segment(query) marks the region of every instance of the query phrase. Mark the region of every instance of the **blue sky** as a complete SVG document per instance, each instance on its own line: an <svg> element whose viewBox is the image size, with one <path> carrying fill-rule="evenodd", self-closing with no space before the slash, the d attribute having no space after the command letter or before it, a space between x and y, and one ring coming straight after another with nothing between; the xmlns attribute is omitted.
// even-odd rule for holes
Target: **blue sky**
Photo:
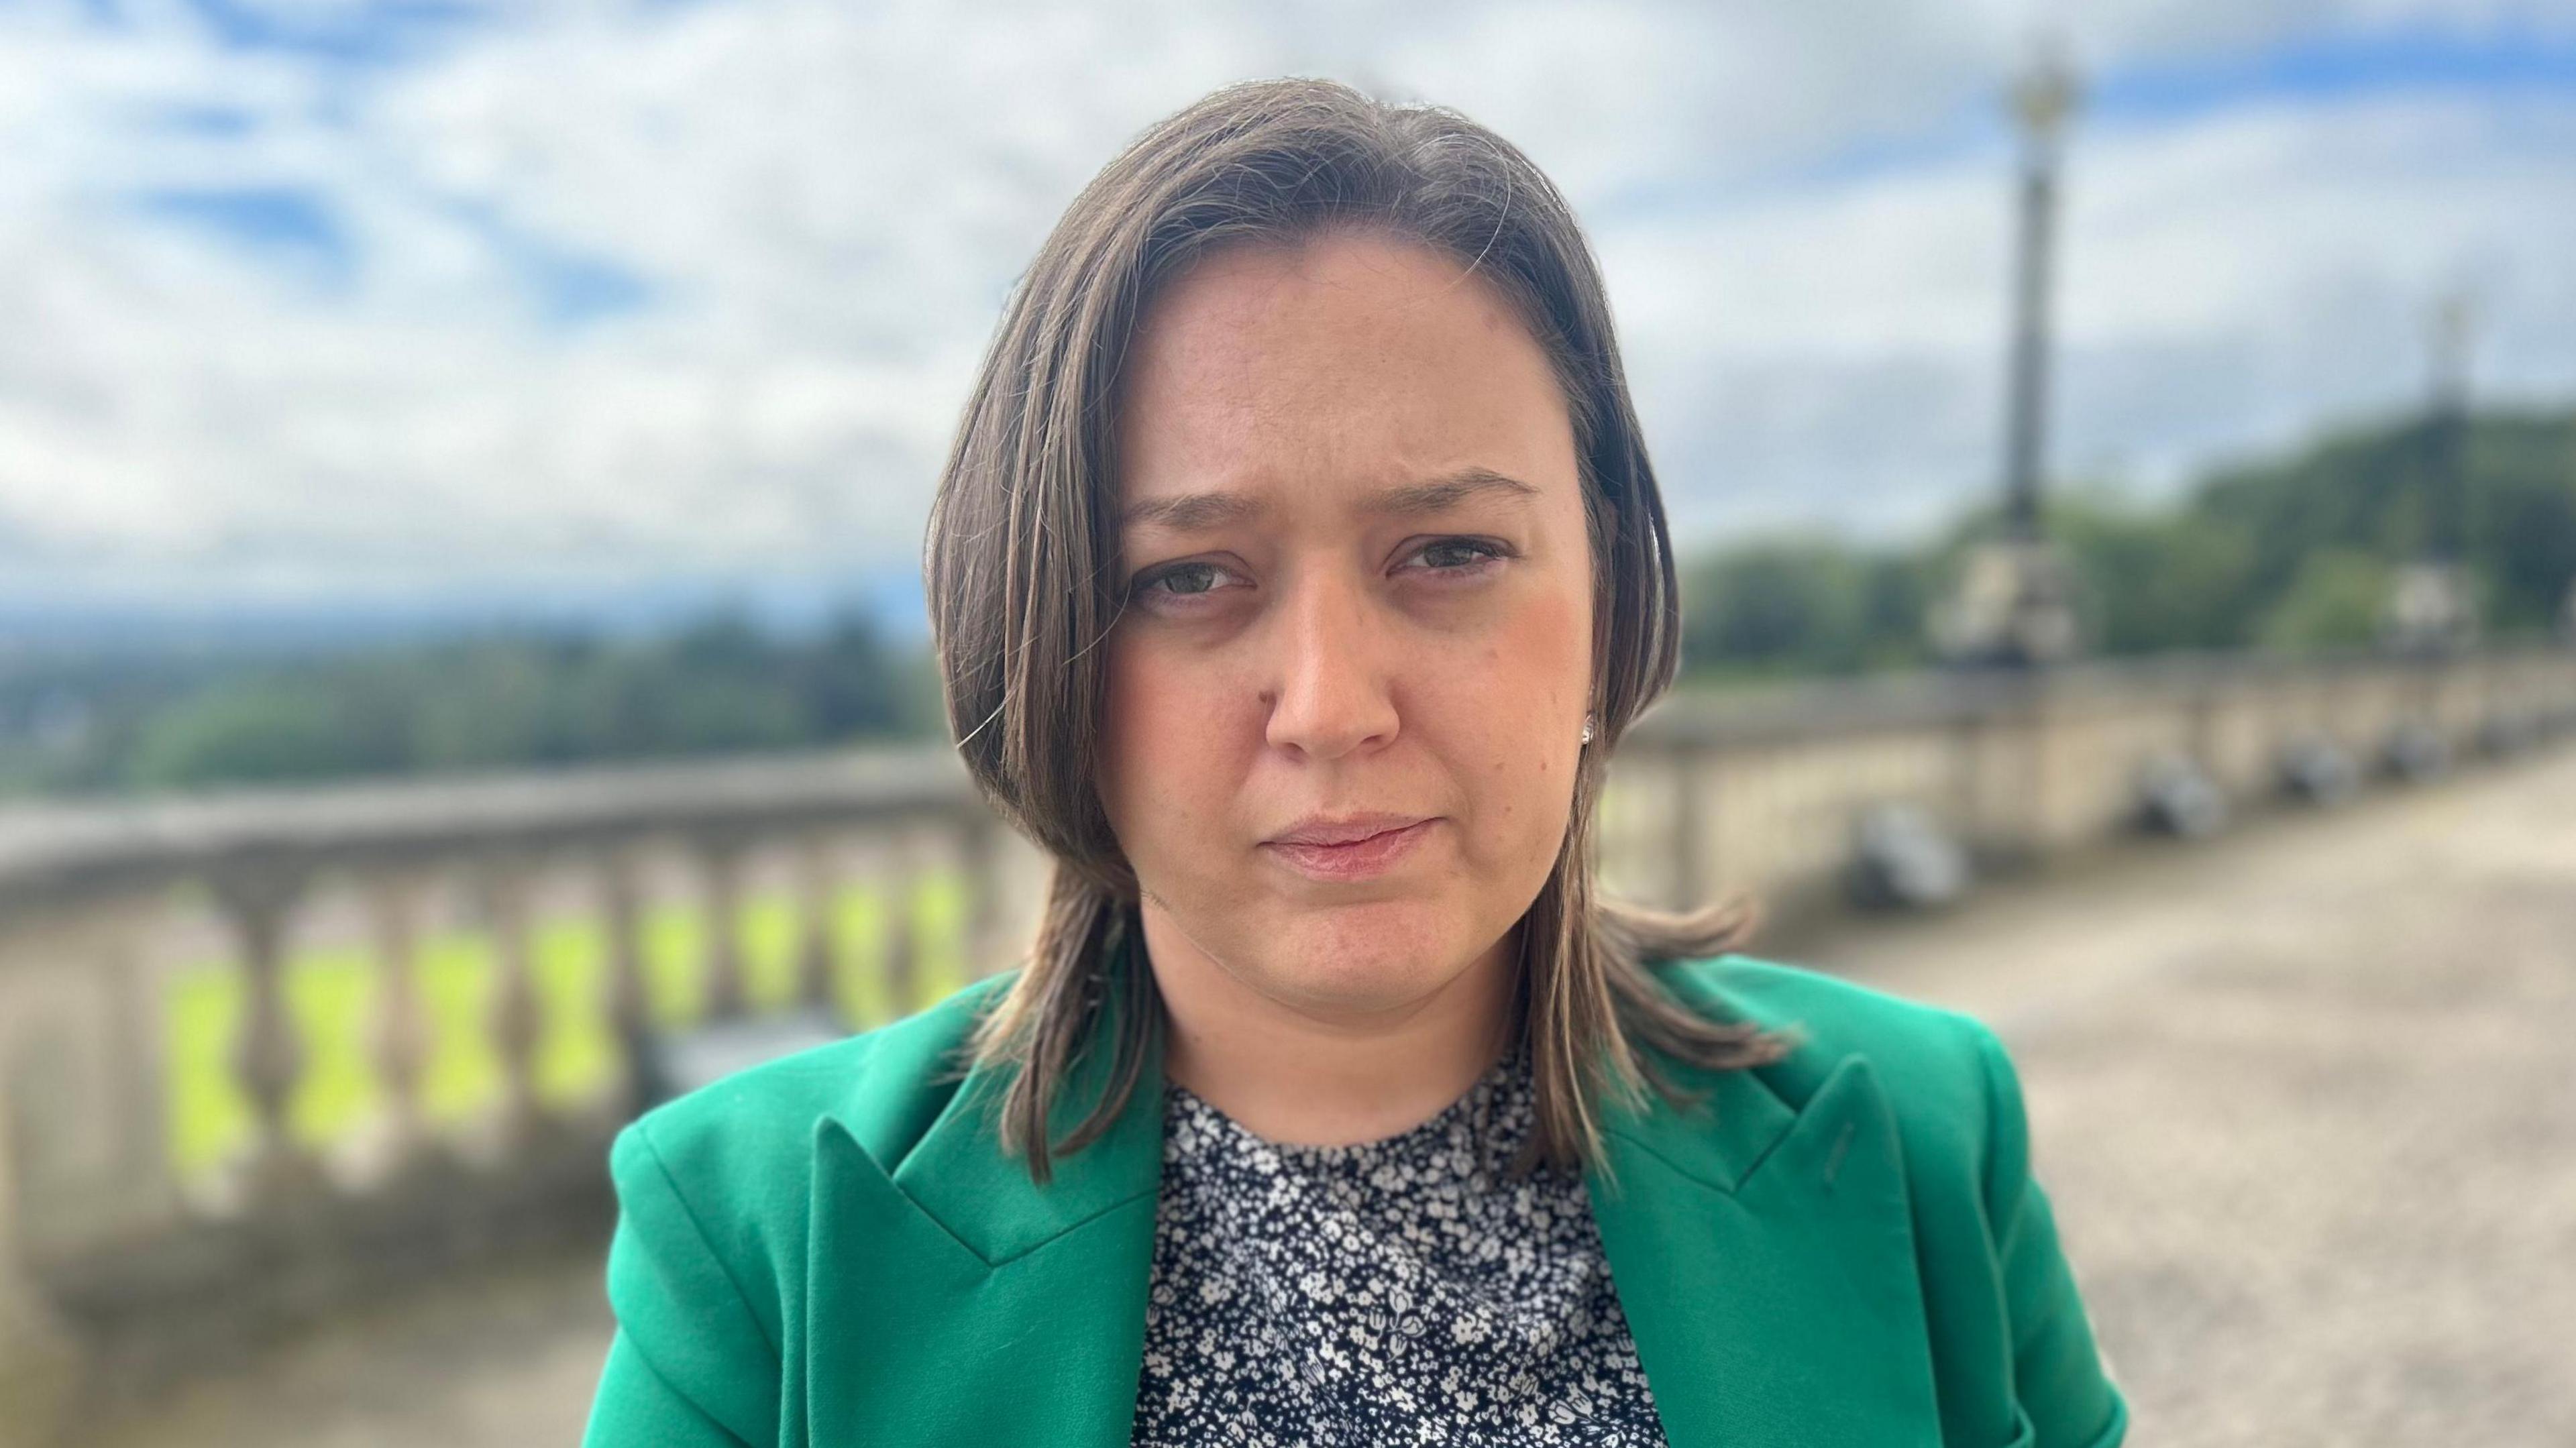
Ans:
<svg viewBox="0 0 2576 1448"><path fill-rule="evenodd" d="M2405 92L2438 92L2493 99L2518 90L2565 95L2576 91L2576 43L2531 24L2506 23L2484 31L2465 32L2420 21L2362 33L2294 34L2249 52L2218 57L2175 57L2136 65L2105 75L2094 86L2093 108L2101 121L2112 123L2173 124L2234 106L2277 100L2313 105Z"/></svg>
<svg viewBox="0 0 2576 1448"><path fill-rule="evenodd" d="M1928 526L1991 484L1997 428L2010 147L1998 93L2040 26L2054 27L2085 74L2085 105L2069 138L2058 472L2152 494L2206 465L2409 405L2422 388L2425 319L2447 293L2473 299L2478 389L2502 402L2576 400L2576 6L2311 0L2097 4L1583 5L1121 3L1077 8L792 0L0 0L0 206L24 221L0 240L0 389L0 562L12 596L317 600L702 577L887 581L911 569L936 460L1003 292L1071 191L1134 129L1224 80L1297 70L1461 106L1525 146L1574 198L1602 252L1676 520L1694 537L1798 527L1891 538Z"/></svg>

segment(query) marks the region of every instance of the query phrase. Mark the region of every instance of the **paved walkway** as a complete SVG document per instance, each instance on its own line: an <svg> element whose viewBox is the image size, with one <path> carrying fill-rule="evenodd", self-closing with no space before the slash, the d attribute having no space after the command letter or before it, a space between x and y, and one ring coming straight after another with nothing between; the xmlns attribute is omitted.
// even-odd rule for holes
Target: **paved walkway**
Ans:
<svg viewBox="0 0 2576 1448"><path fill-rule="evenodd" d="M2135 1442L2185 1448L2459 1444L2576 1446L2576 756L2511 764L2413 795L2377 797L2339 817L2268 821L2229 843L2013 893L1930 929L1845 931L1802 944L1801 958L1980 1014L2003 1032L2025 1076L2036 1154L2105 1349L2137 1412Z"/></svg>
<svg viewBox="0 0 2576 1448"><path fill-rule="evenodd" d="M2494 768L2415 794L2378 794L2340 814L2269 819L2212 846L2132 850L2037 883L2000 889L1950 918L1897 925L1846 924L1751 948L1976 1012L2002 1030L2024 1072L2036 1154L2108 1355L2138 1414L2133 1443L2167 1448L2576 1444L2576 753ZM575 1442L606 1331L593 1260L356 1322L247 1378L204 1385L112 1438L115 1448L510 1448Z"/></svg>
<svg viewBox="0 0 2576 1448"><path fill-rule="evenodd" d="M591 1392L613 1324L601 1295L601 1261L587 1258L502 1278L466 1282L344 1321L329 1335L273 1355L256 1371L202 1382L95 1439L96 1448L570 1448L579 1442Z"/></svg>

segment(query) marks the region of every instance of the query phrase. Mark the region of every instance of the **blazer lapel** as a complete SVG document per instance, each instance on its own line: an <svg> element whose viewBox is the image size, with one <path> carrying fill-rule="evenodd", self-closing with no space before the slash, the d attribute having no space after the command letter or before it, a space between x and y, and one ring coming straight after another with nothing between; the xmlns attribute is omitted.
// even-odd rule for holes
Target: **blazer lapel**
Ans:
<svg viewBox="0 0 2576 1448"><path fill-rule="evenodd" d="M1142 1352L1163 1132L1159 1035L1131 1097L1106 1136L1057 1162L1053 1183L1036 1188L1019 1159L1003 1156L985 1113L1004 1083L994 1072L971 1071L929 1124L874 1119L858 1108L818 1123L809 1222L805 1402L816 1448L873 1442L1119 1448L1128 1442ZM1893 1115L1868 1059L1852 1056L1826 1070L1801 1052L1757 1071L1675 1071L1708 1105L1685 1113L1656 1098L1604 1107L1604 1161L1586 1179L1605 1250L1669 1442L1676 1448L1938 1444L1937 1405L1904 1167ZM1106 1051L1091 1051L1074 1072L1057 1114L1061 1132L1106 1088ZM1114 1039L1119 997L1112 991L1100 1039ZM895 1059L886 1069L911 1078L929 1062Z"/></svg>
<svg viewBox="0 0 2576 1448"><path fill-rule="evenodd" d="M1720 1448L1938 1445L1937 1400L1904 1168L1893 1115L1868 1059L1850 1056L1826 1072L1796 1053L1779 1063L1752 1071L1675 1073L1708 1096L1708 1107L1683 1113L1652 1097L1638 1107L1616 1102L1604 1112L1605 1163L1586 1178L1607 1257L1668 1441L1676 1448Z"/></svg>
<svg viewBox="0 0 2576 1448"><path fill-rule="evenodd" d="M1036 1187L1020 1158L1004 1156L986 1114L1005 1081L982 1068L967 1075L934 1122L889 1174L846 1122L828 1118L818 1126L808 1266L809 1348L808 1418L817 1448L873 1443L1120 1447L1129 1441L1142 1348L1163 1134L1159 1041L1126 1106L1107 1135L1055 1162L1051 1185ZM1056 1111L1060 1133L1106 1088L1106 1051L1091 1051L1074 1071ZM1116 1039L1115 992L1099 1039Z"/></svg>

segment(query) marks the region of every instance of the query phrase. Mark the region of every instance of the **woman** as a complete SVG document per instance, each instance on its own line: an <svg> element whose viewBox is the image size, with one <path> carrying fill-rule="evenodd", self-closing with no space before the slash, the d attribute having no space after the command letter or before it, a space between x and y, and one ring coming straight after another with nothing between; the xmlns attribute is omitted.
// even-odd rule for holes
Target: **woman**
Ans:
<svg viewBox="0 0 2576 1448"><path fill-rule="evenodd" d="M1596 892L1592 818L1611 745L1675 672L1678 613L1664 515L1623 377L1599 275L1563 199L1517 150L1451 112L1385 106L1323 81L1227 89L1151 129L1073 202L1012 299L942 478L926 545L931 618L961 752L991 803L1056 861L1042 929L1024 963L897 1025L735 1075L630 1125L610 1156L623 1210L607 1274L618 1323L590 1423L590 1445L1432 1443L2113 1445L2126 1428L2030 1166L2016 1076L1993 1036L1970 1019L1737 953L1744 913L1653 914Z"/></svg>

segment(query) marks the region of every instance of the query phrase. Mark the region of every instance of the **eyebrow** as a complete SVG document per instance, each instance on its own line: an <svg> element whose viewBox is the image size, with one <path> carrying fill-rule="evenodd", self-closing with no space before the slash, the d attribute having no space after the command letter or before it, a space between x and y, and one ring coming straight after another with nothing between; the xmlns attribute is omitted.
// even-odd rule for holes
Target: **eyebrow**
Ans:
<svg viewBox="0 0 2576 1448"><path fill-rule="evenodd" d="M1359 508L1366 513L1391 516L1409 516L1440 512L1478 495L1498 493L1517 498L1537 497L1539 490L1530 484L1484 467L1469 467L1441 477L1382 489L1363 498ZM1256 517L1268 509L1264 500L1238 492L1212 491L1138 501L1125 507L1120 518L1122 526L1150 524L1175 532L1197 532Z"/></svg>

